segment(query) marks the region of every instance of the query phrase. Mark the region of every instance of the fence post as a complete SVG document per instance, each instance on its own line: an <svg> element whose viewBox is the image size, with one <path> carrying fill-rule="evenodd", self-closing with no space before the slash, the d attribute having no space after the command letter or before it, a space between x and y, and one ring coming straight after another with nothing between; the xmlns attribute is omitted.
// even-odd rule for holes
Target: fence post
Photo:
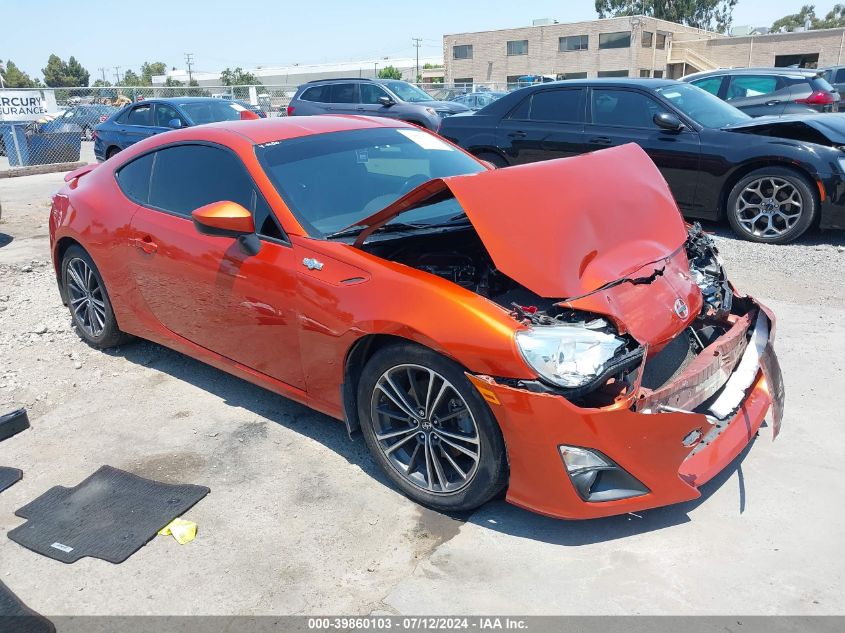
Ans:
<svg viewBox="0 0 845 633"><path fill-rule="evenodd" d="M19 142L17 135L18 131L15 125L11 125L10 128L12 136L13 142L17 158L17 164L19 167L23 166L23 160L20 149Z"/></svg>

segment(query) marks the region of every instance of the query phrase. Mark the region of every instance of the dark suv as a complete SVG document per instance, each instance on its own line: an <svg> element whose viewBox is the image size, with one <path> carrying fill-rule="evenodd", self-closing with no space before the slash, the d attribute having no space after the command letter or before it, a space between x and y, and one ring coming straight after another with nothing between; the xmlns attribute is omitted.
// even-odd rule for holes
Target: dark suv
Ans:
<svg viewBox="0 0 845 633"><path fill-rule="evenodd" d="M287 110L288 116L327 114L353 114L395 118L422 126L431 130L437 130L443 118L461 112L466 112L470 109L461 104L434 100L432 96L412 84L400 80L351 78L353 79L334 79L313 81L300 86L291 100Z"/></svg>
<svg viewBox="0 0 845 633"><path fill-rule="evenodd" d="M839 112L840 93L825 79L822 70L791 68L747 68L743 69L724 69L688 75L681 80L697 86L715 95L751 116L778 116L819 112Z"/></svg>

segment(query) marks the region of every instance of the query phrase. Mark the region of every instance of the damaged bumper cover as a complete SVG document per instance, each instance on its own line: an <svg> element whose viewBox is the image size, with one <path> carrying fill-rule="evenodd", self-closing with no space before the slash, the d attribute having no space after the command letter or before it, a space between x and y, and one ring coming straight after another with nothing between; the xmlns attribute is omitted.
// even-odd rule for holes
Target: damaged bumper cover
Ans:
<svg viewBox="0 0 845 633"><path fill-rule="evenodd" d="M784 391L780 368L773 346L775 330L773 316L765 307L755 303L755 309L735 321L730 330L703 350L680 374L656 391L640 388L631 398L603 408L580 408L556 393L539 393L504 383L488 376L468 375L497 417L506 443L511 473L507 498L513 504L554 517L572 519L597 518L688 501L701 496L698 488L724 469L754 438L770 408L773 437L779 433L783 409ZM561 456L569 446L588 450L631 483L629 495L600 493L589 497Z"/></svg>

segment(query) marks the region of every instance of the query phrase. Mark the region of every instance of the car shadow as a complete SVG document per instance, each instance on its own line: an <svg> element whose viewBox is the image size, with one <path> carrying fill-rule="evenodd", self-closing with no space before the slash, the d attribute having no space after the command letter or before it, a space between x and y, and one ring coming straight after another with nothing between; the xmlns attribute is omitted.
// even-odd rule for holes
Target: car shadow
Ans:
<svg viewBox="0 0 845 633"><path fill-rule="evenodd" d="M222 398L226 405L245 409L270 421L316 441L355 465L380 484L391 488L390 481L370 457L363 439L358 433L351 440L343 423L289 399L178 352L149 341L138 341L104 351L109 355L122 358L134 364L152 368Z"/></svg>
<svg viewBox="0 0 845 633"><path fill-rule="evenodd" d="M14 239L14 237L8 234L0 232L0 248L4 247L11 243Z"/></svg>
<svg viewBox="0 0 845 633"><path fill-rule="evenodd" d="M227 405L244 409L318 442L358 467L377 483L395 490L394 486L371 457L359 432L349 438L344 424L314 410L180 353L148 341L139 341L104 352L141 366L150 367L222 398ZM712 480L701 488L701 497L693 501L636 513L584 521L569 521L547 517L516 507L500 499L489 502L474 512L462 513L442 513L420 508L423 513L436 514L462 524L468 523L513 536L564 546L578 546L619 539L668 528L691 521L689 514L730 480L737 472L738 490L738 514L746 507L742 463L754 443L753 439L742 453Z"/></svg>
<svg viewBox="0 0 845 633"><path fill-rule="evenodd" d="M839 230L824 230L814 227L809 230L796 240L790 243L793 245L816 246L845 246L845 231ZM719 237L735 241L742 241L732 230L726 222L720 222L697 220L705 231ZM760 244L761 247L769 246L772 248L778 248L778 245L768 245Z"/></svg>

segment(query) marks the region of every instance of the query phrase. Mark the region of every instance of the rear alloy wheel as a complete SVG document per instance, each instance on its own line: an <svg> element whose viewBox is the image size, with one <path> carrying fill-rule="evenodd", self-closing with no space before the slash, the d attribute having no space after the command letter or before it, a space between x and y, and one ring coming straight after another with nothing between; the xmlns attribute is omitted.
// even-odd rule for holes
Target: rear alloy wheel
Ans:
<svg viewBox="0 0 845 633"><path fill-rule="evenodd" d="M810 227L816 214L817 202L811 186L803 176L787 168L772 167L756 170L738 182L730 194L728 202L728 219L733 229L739 236L751 241L778 244L788 243L796 239Z"/></svg>
<svg viewBox="0 0 845 633"><path fill-rule="evenodd" d="M120 149L116 146L112 146L107 150L106 154L106 158L107 160L111 158L118 153L119 153Z"/></svg>
<svg viewBox="0 0 845 633"><path fill-rule="evenodd" d="M72 246L65 253L61 267L62 281L66 294L67 304L75 326L81 338L93 347L100 349L111 347L126 342L130 338L119 330L102 277L90 257L81 247Z"/></svg>
<svg viewBox="0 0 845 633"><path fill-rule="evenodd" d="M392 480L410 497L422 504L444 511L464 511L474 509L497 494L506 483L506 459L501 433L486 404L458 366L433 352L415 345L403 344L385 348L376 353L364 369L359 386L359 414L365 439L372 454Z"/></svg>

